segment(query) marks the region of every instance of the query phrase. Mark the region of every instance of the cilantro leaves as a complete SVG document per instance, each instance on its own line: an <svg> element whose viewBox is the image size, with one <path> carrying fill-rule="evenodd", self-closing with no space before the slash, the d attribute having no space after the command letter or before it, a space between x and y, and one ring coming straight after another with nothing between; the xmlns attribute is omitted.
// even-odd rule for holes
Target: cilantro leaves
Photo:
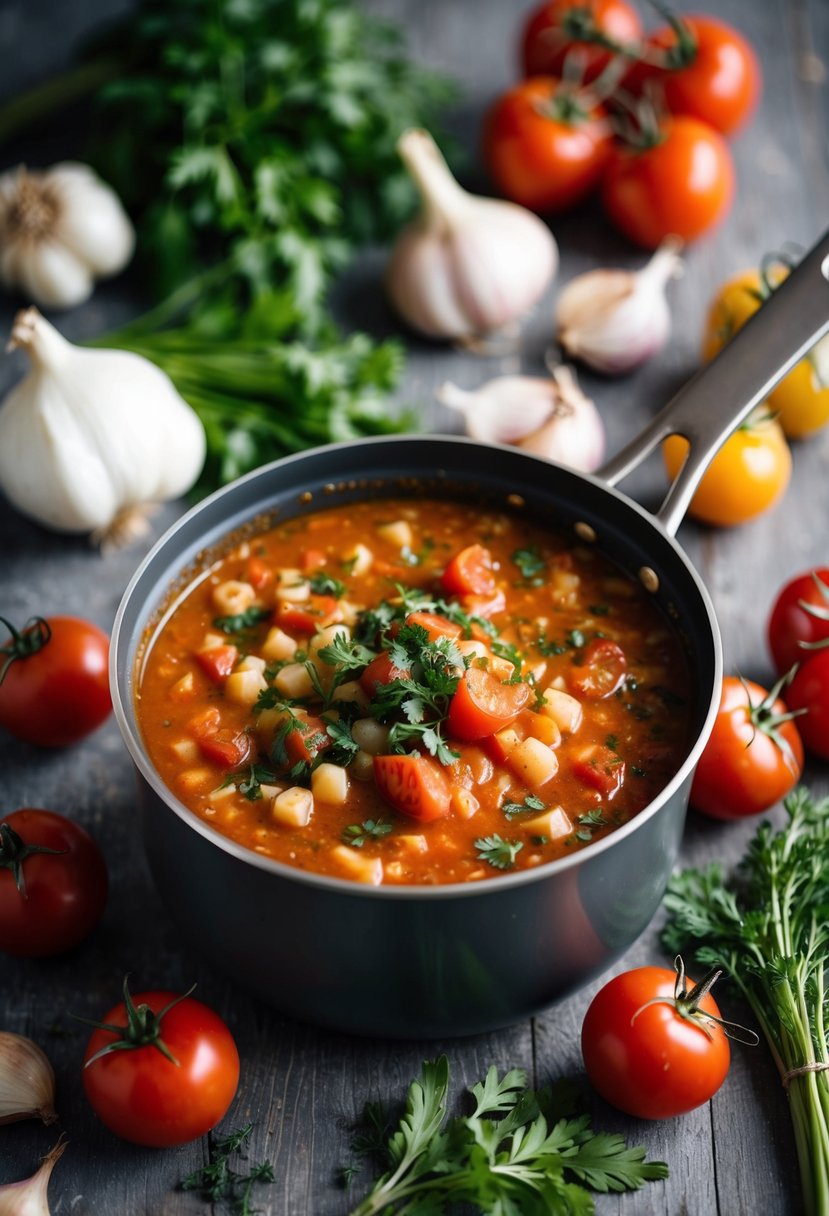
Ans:
<svg viewBox="0 0 829 1216"><path fill-rule="evenodd" d="M479 838L474 841L474 847L478 850L477 855L478 859L485 861L494 868L504 870L511 868L514 864L518 853L523 847L523 842L506 840L496 833L487 837Z"/></svg>

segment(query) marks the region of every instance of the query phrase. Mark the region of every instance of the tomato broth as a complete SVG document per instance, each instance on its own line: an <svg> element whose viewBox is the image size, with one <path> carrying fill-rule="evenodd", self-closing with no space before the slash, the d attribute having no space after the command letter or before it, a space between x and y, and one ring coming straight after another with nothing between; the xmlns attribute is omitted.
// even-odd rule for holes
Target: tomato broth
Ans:
<svg viewBox="0 0 829 1216"><path fill-rule="evenodd" d="M639 813L669 781L688 752L690 725L687 668L679 638L644 590L597 551L515 515L456 502L407 499L380 499L311 513L236 543L195 580L145 646L136 700L139 724L153 765L179 800L216 830L251 850L293 867L370 884L436 884L476 881L537 866L589 846Z"/></svg>

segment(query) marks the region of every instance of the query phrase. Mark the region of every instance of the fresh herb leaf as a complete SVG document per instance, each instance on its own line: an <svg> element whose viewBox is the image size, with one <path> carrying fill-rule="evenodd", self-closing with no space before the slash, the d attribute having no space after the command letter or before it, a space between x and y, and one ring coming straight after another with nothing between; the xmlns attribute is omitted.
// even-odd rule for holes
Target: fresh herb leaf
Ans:
<svg viewBox="0 0 829 1216"><path fill-rule="evenodd" d="M541 556L536 546L526 548L516 550L512 555L512 561L519 569L523 579L533 585L542 585L545 580L534 577L546 570L546 562Z"/></svg>
<svg viewBox="0 0 829 1216"><path fill-rule="evenodd" d="M262 798L261 784L274 784L277 780L277 775L263 765L251 764L246 777L236 782L236 786L239 792L252 802Z"/></svg>
<svg viewBox="0 0 829 1216"><path fill-rule="evenodd" d="M326 664L337 668L344 675L351 672L361 671L377 656L377 652L369 649L353 638L348 638L341 634L337 634L331 643L320 649L317 653L318 657Z"/></svg>
<svg viewBox="0 0 829 1216"><path fill-rule="evenodd" d="M245 1173L239 1172L228 1163L235 1154L242 1154L249 1141L254 1125L250 1123L224 1137L209 1136L209 1161L182 1180L179 1188L198 1192L200 1198L206 1202L227 1204L229 1212L239 1216L252 1216L256 1210L252 1205L252 1193L255 1185L275 1182L272 1164L267 1160L250 1166Z"/></svg>
<svg viewBox="0 0 829 1216"><path fill-rule="evenodd" d="M272 614L270 609L258 607L251 607L241 613L234 615L221 616L213 619L213 626L225 634L232 635L244 633L269 618Z"/></svg>
<svg viewBox="0 0 829 1216"><path fill-rule="evenodd" d="M504 801L501 806L501 810L507 819L512 819L517 815L526 811L537 811L545 809L546 803L535 795L527 795L523 802L519 803L512 801Z"/></svg>
<svg viewBox="0 0 829 1216"><path fill-rule="evenodd" d="M343 830L343 841L354 848L361 848L368 839L382 839L393 830L393 825L385 822L381 819L377 820L369 819L360 824L350 824Z"/></svg>
<svg viewBox="0 0 829 1216"><path fill-rule="evenodd" d="M485 861L494 868L504 870L511 868L515 862L518 852L524 847L522 842L504 840L499 834L493 834L487 837L479 838L474 841L474 847L478 850L477 855L478 859Z"/></svg>
<svg viewBox="0 0 829 1216"><path fill-rule="evenodd" d="M333 746L326 751L326 759L330 762L344 767L348 766L360 750L359 746L353 738L351 731L351 723L341 718L333 721L324 720L327 735L333 742Z"/></svg>
<svg viewBox="0 0 829 1216"><path fill-rule="evenodd" d="M554 641L548 640L546 631L541 631L536 641L536 647L543 656L548 657L560 655L566 653L569 648L566 644Z"/></svg>
<svg viewBox="0 0 829 1216"><path fill-rule="evenodd" d="M332 596L338 599L344 598L348 589L344 583L330 575L322 572L318 572L311 575L309 582L311 589L315 594Z"/></svg>

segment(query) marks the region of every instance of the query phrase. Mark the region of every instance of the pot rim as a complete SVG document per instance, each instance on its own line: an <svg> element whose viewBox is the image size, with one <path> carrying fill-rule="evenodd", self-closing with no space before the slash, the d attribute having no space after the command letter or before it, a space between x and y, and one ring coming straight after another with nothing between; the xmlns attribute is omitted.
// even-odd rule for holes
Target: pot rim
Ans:
<svg viewBox="0 0 829 1216"><path fill-rule="evenodd" d="M466 436L439 434L407 434L371 437L318 446L262 465L210 494L178 518L153 545L131 577L119 604L110 638L109 677L115 717L123 740L139 773L156 796L190 828L236 860L282 879L358 898L400 901L479 897L540 881L589 862L631 835L662 809L690 776L707 741L718 710L722 663L721 639L713 604L704 583L680 545L655 516L629 497L594 474L584 473L503 444L483 444ZM384 444L402 445L432 441L439 445L498 448L533 465L563 469L567 474L589 483L636 514L669 545L693 583L705 611L714 655L714 673L708 707L701 729L680 768L658 795L630 820L599 841L569 855L532 868L471 882L428 885L400 884L375 886L299 869L259 854L222 834L184 805L163 781L150 760L139 729L128 687L122 689L118 668L118 655L127 642L121 639L126 613L144 573L184 525L242 486L319 455L343 453ZM126 672L133 672L136 655L130 648ZM141 612L142 624L146 627L148 616Z"/></svg>

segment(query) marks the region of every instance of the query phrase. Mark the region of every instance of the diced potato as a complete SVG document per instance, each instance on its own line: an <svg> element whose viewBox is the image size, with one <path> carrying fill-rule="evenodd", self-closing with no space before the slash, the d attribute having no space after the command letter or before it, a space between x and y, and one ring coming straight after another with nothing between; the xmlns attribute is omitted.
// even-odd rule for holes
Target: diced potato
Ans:
<svg viewBox="0 0 829 1216"><path fill-rule="evenodd" d="M300 577L295 582L277 586L275 594L277 600L293 603L305 602L309 599L311 592L311 586L309 581Z"/></svg>
<svg viewBox="0 0 829 1216"><path fill-rule="evenodd" d="M215 781L215 771L207 768L195 768L182 771L177 777L177 786L187 793L194 793L198 792Z"/></svg>
<svg viewBox="0 0 829 1216"><path fill-rule="evenodd" d="M380 537L397 548L401 550L405 547L411 547L413 543L413 532L410 524L405 520L399 520L386 524L378 525L376 530Z"/></svg>
<svg viewBox="0 0 829 1216"><path fill-rule="evenodd" d="M187 673L174 683L169 692L170 697L177 701L186 701L192 698L195 693L195 683L193 671Z"/></svg>
<svg viewBox="0 0 829 1216"><path fill-rule="evenodd" d="M198 746L194 740L187 738L183 738L169 744L169 749L178 760L185 763L192 763L198 760L200 754Z"/></svg>
<svg viewBox="0 0 829 1216"><path fill-rule="evenodd" d="M561 807L557 806L549 809L531 819L522 820L521 826L532 835L546 836L550 841L570 835L573 830L573 825L568 815Z"/></svg>
<svg viewBox="0 0 829 1216"><path fill-rule="evenodd" d="M304 665L300 663L291 663L282 668L277 674L274 681L276 687L281 694L289 699L301 698L311 695L314 689L310 675Z"/></svg>
<svg viewBox="0 0 829 1216"><path fill-rule="evenodd" d="M227 698L235 703L246 706L253 706L258 699L260 693L268 687L266 680L260 671L254 670L239 670L229 674L224 683L224 691Z"/></svg>
<svg viewBox="0 0 829 1216"><path fill-rule="evenodd" d="M279 727L287 716L286 710L279 708L271 708L259 711L254 718L255 729L258 737L268 744Z"/></svg>
<svg viewBox="0 0 829 1216"><path fill-rule="evenodd" d="M248 583L235 580L226 580L214 588L212 594L213 603L222 615L236 615L246 611L254 604L257 598L255 589Z"/></svg>
<svg viewBox="0 0 829 1216"><path fill-rule="evenodd" d="M275 572L276 582L277 587L286 587L294 585L301 582L306 581L304 573L298 568L281 568Z"/></svg>
<svg viewBox="0 0 829 1216"><path fill-rule="evenodd" d="M428 850L428 842L425 836L421 834L403 834L394 837L395 843L408 852L418 854L425 854Z"/></svg>
<svg viewBox="0 0 829 1216"><path fill-rule="evenodd" d="M312 792L315 800L333 805L342 805L347 799L349 784L346 769L338 765L325 762L317 766L312 773Z"/></svg>
<svg viewBox="0 0 829 1216"><path fill-rule="evenodd" d="M363 750L359 750L355 756L349 768L350 773L356 780L367 781L373 779L373 758L371 754Z"/></svg>
<svg viewBox="0 0 829 1216"><path fill-rule="evenodd" d="M514 772L528 785L537 789L546 784L558 771L558 760L555 752L539 740L530 737L523 740L509 754L509 763Z"/></svg>
<svg viewBox="0 0 829 1216"><path fill-rule="evenodd" d="M456 642L457 648L461 654L472 659L488 657L490 652L484 643L480 641L472 639L462 639Z"/></svg>
<svg viewBox="0 0 829 1216"><path fill-rule="evenodd" d="M233 783L229 783L212 790L208 796L209 802L213 805L218 805L237 795L237 789Z"/></svg>
<svg viewBox="0 0 829 1216"><path fill-rule="evenodd" d="M281 629L273 626L269 631L260 649L262 656L268 661L280 661L293 658L298 647L296 641Z"/></svg>
<svg viewBox="0 0 829 1216"><path fill-rule="evenodd" d="M312 818L314 807L314 799L311 791L302 787L294 786L280 792L273 800L271 808L271 815L274 821L281 826L290 827L306 827Z"/></svg>
<svg viewBox="0 0 829 1216"><path fill-rule="evenodd" d="M562 732L573 733L577 731L582 721L582 706L578 699L556 687L550 686L543 692L544 702L540 712L550 717L556 724Z"/></svg>
<svg viewBox="0 0 829 1216"><path fill-rule="evenodd" d="M560 605L570 605L576 602L578 590L581 582L580 576L573 571L558 568L553 570L550 579L550 584L553 601Z"/></svg>
<svg viewBox="0 0 829 1216"><path fill-rule="evenodd" d="M332 697L332 701L346 701L353 702L362 708L367 708L369 704L369 700L361 686L357 681L345 681L334 690Z"/></svg>
<svg viewBox="0 0 829 1216"><path fill-rule="evenodd" d="M213 630L210 630L205 633L200 650L206 650L211 649L228 644L228 638L226 635Z"/></svg>
<svg viewBox="0 0 829 1216"><path fill-rule="evenodd" d="M270 802L283 792L286 787L275 784L261 783L259 787L262 799L267 802Z"/></svg>
<svg viewBox="0 0 829 1216"><path fill-rule="evenodd" d="M365 883L369 885L380 885L383 880L383 862L378 858L365 857L360 851L346 845L337 845L331 851L331 857L343 871L346 876L356 881Z"/></svg>
<svg viewBox="0 0 829 1216"><path fill-rule="evenodd" d="M527 714L524 719L527 735L539 740L547 746L554 749L561 745L561 732L555 720L546 714L532 712Z"/></svg>
<svg viewBox="0 0 829 1216"><path fill-rule="evenodd" d="M504 759L508 757L521 741L521 737L513 727L507 727L495 733L492 737L500 758Z"/></svg>
<svg viewBox="0 0 829 1216"><path fill-rule="evenodd" d="M344 556L344 560L348 565L351 574L357 576L367 573L371 567L373 562L373 553L367 546L361 543L357 543L352 548L348 550Z"/></svg>
<svg viewBox="0 0 829 1216"><path fill-rule="evenodd" d="M338 636L348 640L351 636L349 627L342 623L336 623L328 626L318 631L311 639L309 645L309 650L312 655L316 655L320 650L332 644Z"/></svg>
<svg viewBox="0 0 829 1216"><path fill-rule="evenodd" d="M382 724L371 718L357 719L352 726L352 737L360 749L372 755L384 754L388 748L389 727Z"/></svg>
<svg viewBox="0 0 829 1216"><path fill-rule="evenodd" d="M263 675L266 665L265 659L254 655L246 655L237 665L236 670L241 672L248 671L255 671Z"/></svg>
<svg viewBox="0 0 829 1216"><path fill-rule="evenodd" d="M451 805L456 814L465 820L469 819L480 809L480 803L476 796L468 790L461 788L456 788L452 790L451 799Z"/></svg>

